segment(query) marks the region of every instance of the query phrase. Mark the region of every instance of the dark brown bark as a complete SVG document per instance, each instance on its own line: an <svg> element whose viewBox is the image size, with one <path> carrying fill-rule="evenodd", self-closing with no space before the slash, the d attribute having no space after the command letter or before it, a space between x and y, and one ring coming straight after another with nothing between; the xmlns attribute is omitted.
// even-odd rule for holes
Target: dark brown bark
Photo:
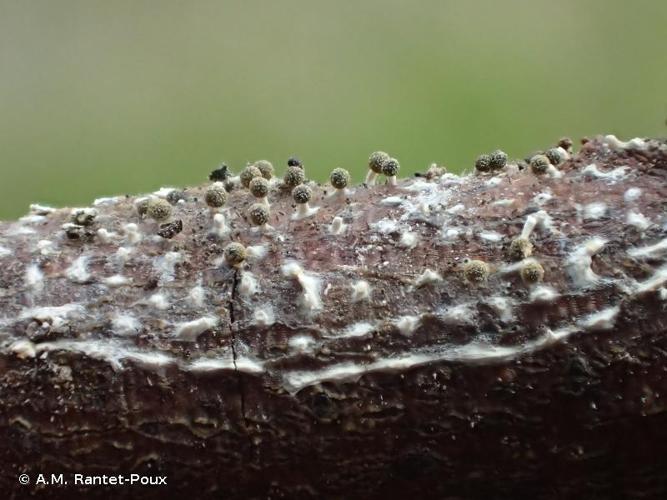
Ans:
<svg viewBox="0 0 667 500"><path fill-rule="evenodd" d="M666 498L667 478L662 459L667 450L666 381L667 335L665 255L667 148L660 140L618 144L610 137L590 141L552 177L507 169L500 174L401 181L398 186L359 187L342 197L329 197L325 187L314 187L317 214L295 221L289 193L276 186L270 196L272 229L253 231L244 217L253 198L240 187L231 192L224 212L230 232L210 234L215 226L200 189L188 190L185 203L175 204L173 217L183 221L183 231L169 239L149 237L161 229L136 215L133 198L99 205L95 222L80 239L69 239L61 226L70 219L69 209L0 226L1 269L3 323L0 333L0 484L10 497L70 498L78 492L89 498L407 498ZM69 473L167 475L168 486L77 487ZM514 270L507 247L534 220L537 224L528 236L534 247L530 258ZM231 268L221 261L222 248L233 239L255 250L241 269ZM487 262L489 278L476 284L465 271L464 258ZM537 261L545 271L542 284L526 284L521 278L521 266ZM37 474L66 473L67 486L36 486ZM339 216L348 228L336 236L328 227ZM136 223L144 239L137 243L126 223ZM206 294L202 304L188 298L195 287ZM16 478L29 473L32 483L22 487ZM355 282L367 281L370 297L363 298L363 287ZM119 275L132 280L126 283L105 279ZM118 248L131 249L123 264ZM201 329L190 323L204 318ZM71 267L82 255L84 265Z"/></svg>

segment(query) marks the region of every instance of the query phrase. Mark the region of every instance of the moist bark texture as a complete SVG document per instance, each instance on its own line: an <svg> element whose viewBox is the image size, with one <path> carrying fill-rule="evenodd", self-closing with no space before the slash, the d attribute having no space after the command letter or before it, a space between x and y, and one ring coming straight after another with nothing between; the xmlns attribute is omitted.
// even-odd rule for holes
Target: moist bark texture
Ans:
<svg viewBox="0 0 667 500"><path fill-rule="evenodd" d="M256 199L234 179L225 207L214 211L204 204L205 185L176 194L164 189L152 195L173 202L169 229L138 214L141 197L99 199L86 211L33 206L26 218L0 224L0 483L8 498L140 498L399 498L590 499L667 497L667 416L665 409L667 350L667 147L663 141L599 136L542 176L511 163L499 172L459 176L440 172L399 181L397 185L358 186L343 192L309 182L313 195L305 218L279 180L271 182L269 226L253 228L246 213ZM167 475L167 486L75 486L72 473ZM243 266L226 265L223 248L234 240L249 249ZM37 474L64 473L68 485L36 485ZM509 249L516 237L529 240L531 250L518 258ZM469 272L472 260L486 264L481 279ZM535 281L523 270L538 265L545 273ZM17 482L23 472L31 476L30 486Z"/></svg>

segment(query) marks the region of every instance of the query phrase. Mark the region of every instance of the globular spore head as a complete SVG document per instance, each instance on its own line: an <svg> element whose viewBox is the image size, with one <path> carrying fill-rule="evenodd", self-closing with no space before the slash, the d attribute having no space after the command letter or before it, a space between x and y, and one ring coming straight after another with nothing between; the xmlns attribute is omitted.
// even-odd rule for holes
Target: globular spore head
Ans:
<svg viewBox="0 0 667 500"><path fill-rule="evenodd" d="M549 158L546 155L540 154L533 156L530 160L530 164L532 172L537 175L543 175L548 171L550 164Z"/></svg>
<svg viewBox="0 0 667 500"><path fill-rule="evenodd" d="M566 151L570 152L572 148L573 144L572 138L568 137L562 137L558 142L558 146L562 148Z"/></svg>
<svg viewBox="0 0 667 500"><path fill-rule="evenodd" d="M135 203L135 207L139 216L143 218L147 213L148 207L150 200L149 198L144 198Z"/></svg>
<svg viewBox="0 0 667 500"><path fill-rule="evenodd" d="M492 152L489 156L489 166L490 170L500 170L506 166L508 157L506 153L499 149Z"/></svg>
<svg viewBox="0 0 667 500"><path fill-rule="evenodd" d="M490 155L486 154L481 154L483 155L479 155L475 163L475 167L478 172L486 172L490 171L490 166L491 160Z"/></svg>
<svg viewBox="0 0 667 500"><path fill-rule="evenodd" d="M520 274L523 281L527 284L532 284L540 282L543 278L545 273L543 268L539 262L534 261L527 263L521 269Z"/></svg>
<svg viewBox="0 0 667 500"><path fill-rule="evenodd" d="M486 282L490 273L490 268L486 262L479 260L465 260L463 267L463 273L466 280L471 283L478 284Z"/></svg>
<svg viewBox="0 0 667 500"><path fill-rule="evenodd" d="M260 170L261 174L264 179L269 180L273 177L274 173L274 168L271 162L267 160L260 160L255 162L253 166Z"/></svg>
<svg viewBox="0 0 667 500"><path fill-rule="evenodd" d="M168 219L172 213L172 207L170 203L164 199L160 198L154 198L149 200L146 211L146 215L151 218L157 221L164 221Z"/></svg>
<svg viewBox="0 0 667 500"><path fill-rule="evenodd" d="M167 194L166 199L170 204L175 205L182 200L186 200L187 196L185 192L181 190L175 189L174 189Z"/></svg>
<svg viewBox="0 0 667 500"><path fill-rule="evenodd" d="M551 148L545 152L545 156L547 157L551 164L555 166L559 166L565 159L564 155L560 148Z"/></svg>
<svg viewBox="0 0 667 500"><path fill-rule="evenodd" d="M303 166L302 161L295 157L290 157L287 162L288 167L296 167L303 168Z"/></svg>
<svg viewBox="0 0 667 500"><path fill-rule="evenodd" d="M208 206L213 208L217 208L221 207L225 205L227 200L227 193L222 183L217 182L210 186L209 186L205 193L205 200Z"/></svg>
<svg viewBox="0 0 667 500"><path fill-rule="evenodd" d="M232 242L227 245L224 249L224 257L225 261L229 266L233 267L237 267L241 265L245 260L247 256L247 252L245 247L240 243L236 242Z"/></svg>
<svg viewBox="0 0 667 500"><path fill-rule="evenodd" d="M230 176L230 172L228 166L222 162L218 168L212 171L209 175L209 180L216 182L221 181L219 182L224 182Z"/></svg>
<svg viewBox="0 0 667 500"><path fill-rule="evenodd" d="M258 177L262 177L262 173L259 168L252 165L248 165L250 166L245 167L243 171L241 172L240 177L241 184L245 187L248 188L250 181L254 178Z"/></svg>
<svg viewBox="0 0 667 500"><path fill-rule="evenodd" d="M330 182L333 187L337 189L343 189L347 187L350 182L351 178L350 173L346 169L340 168L335 168L330 175Z"/></svg>
<svg viewBox="0 0 667 500"><path fill-rule="evenodd" d="M252 195L257 198L263 198L267 196L270 188L269 183L267 179L263 177L254 177L249 184L249 189Z"/></svg>
<svg viewBox="0 0 667 500"><path fill-rule="evenodd" d="M161 224L159 229L157 233L160 237L167 239L171 239L178 234L183 231L183 223L181 219L172 222Z"/></svg>
<svg viewBox="0 0 667 500"><path fill-rule="evenodd" d="M292 191L292 196L294 201L298 204L303 204L307 203L311 200L312 196L312 192L311 188L305 185L300 185L295 187Z"/></svg>
<svg viewBox="0 0 667 500"><path fill-rule="evenodd" d="M90 208L92 209L79 209L74 211L71 216L72 223L81 226L89 226L93 224L97 216L97 210Z"/></svg>
<svg viewBox="0 0 667 500"><path fill-rule="evenodd" d="M383 163L382 168L382 172L385 176L389 177L393 177L397 175L400 169L400 165L398 161L394 158L389 158Z"/></svg>
<svg viewBox="0 0 667 500"><path fill-rule="evenodd" d="M533 246L529 239L524 237L518 237L513 239L509 247L508 252L510 259L517 261L522 260L530 256L532 253Z"/></svg>
<svg viewBox="0 0 667 500"><path fill-rule="evenodd" d="M373 171L374 173L379 174L383 172L383 166L386 161L390 159L390 156L386 152L380 151L376 151L371 154L369 158L368 163L369 169Z"/></svg>
<svg viewBox="0 0 667 500"><path fill-rule="evenodd" d="M270 213L269 209L265 204L261 203L254 203L248 210L248 216L252 224L257 226L261 226L268 223Z"/></svg>
<svg viewBox="0 0 667 500"><path fill-rule="evenodd" d="M299 167L295 166L289 166L286 171L283 178L284 184L289 187L293 187L297 186L301 184L305 181L305 175L303 169Z"/></svg>

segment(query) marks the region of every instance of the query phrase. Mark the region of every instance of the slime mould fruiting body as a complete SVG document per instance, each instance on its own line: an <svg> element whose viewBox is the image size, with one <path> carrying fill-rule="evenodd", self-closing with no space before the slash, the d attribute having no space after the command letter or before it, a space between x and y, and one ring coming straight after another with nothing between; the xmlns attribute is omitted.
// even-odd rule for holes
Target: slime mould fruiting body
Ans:
<svg viewBox="0 0 667 500"><path fill-rule="evenodd" d="M435 165L424 175L398 180L399 163L385 152L374 152L367 161L367 183L354 185L344 169L335 169L325 186L307 180L304 164L292 157L282 178L265 159L234 175L225 164L212 172L206 184L183 191L166 188L144 196L102 198L87 208L53 208L34 204L24 218L0 223L0 362L16 371L46 373L57 381L5 399L0 422L23 422L22 427L54 437L72 422L81 429L98 428L103 414L108 429L130 429L134 440L126 446L120 430L110 442L137 464L155 443L139 414L162 428L158 442L190 443L177 453L195 451L210 466L226 452L224 469L243 475L231 442L263 453L247 452L246 463L279 455L274 464L285 463L281 443L304 451L300 438L336 422L327 458L350 455L336 444L386 427L408 450L411 441L441 440L456 457L469 457L459 446L462 438L479 439L470 429L481 421L460 415L484 414L491 422L502 413L484 404L500 394L495 384L515 384L516 373L539 381L502 400L519 401L506 416L529 422L521 415L566 392L550 392L550 365L567 366L579 347L598 354L609 347L605 362L573 361L573 373L589 373L617 360L634 359L624 349L639 348L631 342L667 330L667 144L660 140L599 136L573 152L571 140L517 162L499 150L479 157L471 174L455 175ZM53 407L47 412L25 403L26 394L51 394L55 387L73 388L61 397L44 397ZM3 395L36 378L11 376L12 370L0 374ZM109 384L109 412L87 364ZM401 419L410 404L410 418L430 418L428 428ZM633 396L612 404L646 405L629 384ZM398 448L371 455L385 466ZM387 441L371 435L364 445L380 449ZM455 425L459 441L440 434L435 421L447 432ZM474 460L452 460L453 464L487 463L479 452ZM516 463L532 467L508 456L488 467ZM539 392L543 397L535 407L521 403ZM502 436L485 444L502 454ZM106 455L87 449L93 463L102 463ZM554 382L571 390L560 371ZM153 399L159 402L177 398L174 411ZM73 386L85 382L95 397ZM577 408L577 415L589 417L589 406ZM571 409L581 400L559 399ZM345 192L344 199L331 195L332 188ZM468 408L470 391L480 397ZM77 409L91 409L92 421ZM407 438L391 427L397 421ZM327 484L340 484L340 475Z"/></svg>
<svg viewBox="0 0 667 500"><path fill-rule="evenodd" d="M422 362L455 357L455 342L485 338L490 352L500 343L518 357L528 344L541 349L545 332L585 333L583 318L613 309L608 326L627 323L633 302L667 295L667 218L664 213L665 185L663 181L666 145L656 140L621 141L609 135L589 142L574 156L564 149L531 158L531 170L511 169L513 164L501 150L477 158L476 173L460 176L439 170L437 176L401 180L397 185L351 186L348 171L336 168L329 179L334 188L347 190L347 204L326 195L326 187L307 181L302 163L292 158L283 180L273 178L273 167L266 159L246 167L235 182L242 185L228 193L221 181L232 178L226 166L212 174L212 183L190 189L172 205L166 200L174 190L164 189L142 198L106 198L85 209L53 209L35 205L27 217L0 225L1 276L6 291L2 296L2 348L25 353L59 350L90 351L120 367L142 355L191 369L196 360L212 352L231 360L232 348L252 370L269 371L280 363L282 383L289 392L331 378L344 378L350 362L349 376L365 370L394 369L390 360L383 358L383 345L403 346L392 357L420 354ZM311 349L328 349L334 354L343 344L355 357L333 356L305 372L289 369L290 337L308 335ZM370 172L391 178L398 173L398 161L379 151L369 157ZM216 317L215 325L185 339L179 335L179 324ZM232 271L252 277L254 293L240 296ZM286 352L268 351L273 325L279 325ZM278 271L292 261L302 269L295 280ZM132 336L113 319L121 315L133 318ZM533 294L536 288L553 291L547 306ZM350 291L350 283L363 283L370 299L360 301L361 291ZM364 336L345 333L359 323L370 325ZM488 302L502 302L507 310L492 315ZM155 308L150 299L158 293L169 307ZM377 346L369 351L363 348L375 331ZM76 227L88 235L85 239L68 236ZM194 302L187 299L198 288L205 298ZM558 169L560 176L545 176L549 166ZM257 331L264 331L261 349L257 344ZM633 222L641 214L641 230ZM407 329L405 317L415 318Z"/></svg>
<svg viewBox="0 0 667 500"><path fill-rule="evenodd" d="M244 377L242 412L250 428L262 425L258 387L278 398L330 384L357 383L363 377L398 377L416 368L453 362L460 366L486 366L529 357L579 339L610 339L626 330L640 336L667 329L667 145L661 140L635 139L625 142L613 136L601 136L585 143L576 153L564 139L555 150L533 156L527 169L498 150L476 159L474 173L458 176L438 167L428 175L396 180L400 164L383 151L368 158L368 183L353 185L346 170L337 169L326 186L307 180L303 163L292 158L283 177L275 176L267 160L247 167L236 178L225 165L212 173L209 182L169 201L170 188L139 198L118 197L96 200L90 209L57 209L36 205L20 220L0 223L0 354L28 364L50 355L66 368L78 357L88 357L120 374L136 365L150 373L182 373L184 377L230 373ZM345 202L331 195L332 186L345 191ZM330 402L313 411L327 419ZM201 433L223 430L201 427Z"/></svg>

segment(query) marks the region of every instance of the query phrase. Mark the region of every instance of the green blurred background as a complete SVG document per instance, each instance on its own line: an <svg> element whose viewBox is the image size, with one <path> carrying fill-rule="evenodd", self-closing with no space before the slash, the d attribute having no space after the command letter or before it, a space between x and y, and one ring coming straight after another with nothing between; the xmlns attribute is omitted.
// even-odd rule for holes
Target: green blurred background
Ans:
<svg viewBox="0 0 667 500"><path fill-rule="evenodd" d="M54 1L0 0L0 219L25 213L30 202L83 206L99 196L197 184L222 160L237 170L250 161L267 157L282 171L288 156L297 155L304 161L309 176L323 181L334 166L352 169L356 181L361 181L369 152L384 148L402 161L402 174L411 174L436 160L455 170L470 168L477 153L501 147L514 157L551 144L563 135L579 137L608 131L622 138L665 134L667 113L667 1L531 1L290 1Z"/></svg>

